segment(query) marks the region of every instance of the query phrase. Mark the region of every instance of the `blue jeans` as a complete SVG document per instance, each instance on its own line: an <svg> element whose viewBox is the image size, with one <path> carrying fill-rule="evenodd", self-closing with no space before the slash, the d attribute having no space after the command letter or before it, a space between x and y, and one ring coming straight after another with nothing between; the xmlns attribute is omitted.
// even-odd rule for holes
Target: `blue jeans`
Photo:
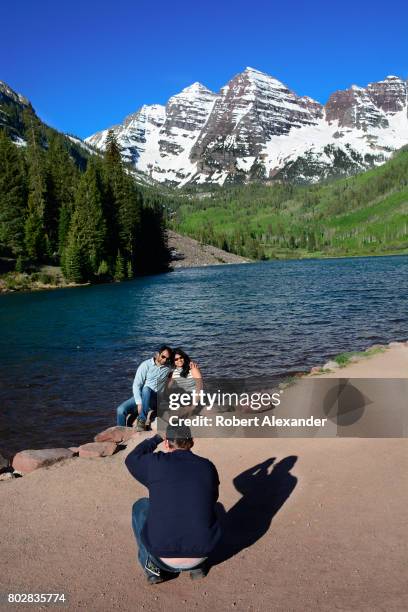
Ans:
<svg viewBox="0 0 408 612"><path fill-rule="evenodd" d="M146 562L149 557L153 562L156 565L165 572L178 574L181 570L171 568L149 553L144 544L141 538L141 533L147 518L149 506L149 498L142 498L134 503L132 510L132 526L138 547L138 559L145 573L146 573L145 566Z"/></svg>
<svg viewBox="0 0 408 612"><path fill-rule="evenodd" d="M149 410L157 411L157 393L147 386L143 386L141 395L142 397L142 409L139 418L144 421L146 421ZM134 397L131 397L120 405L117 409L117 425L122 426L126 426L127 422L127 418L129 415L133 415L137 416L137 406Z"/></svg>

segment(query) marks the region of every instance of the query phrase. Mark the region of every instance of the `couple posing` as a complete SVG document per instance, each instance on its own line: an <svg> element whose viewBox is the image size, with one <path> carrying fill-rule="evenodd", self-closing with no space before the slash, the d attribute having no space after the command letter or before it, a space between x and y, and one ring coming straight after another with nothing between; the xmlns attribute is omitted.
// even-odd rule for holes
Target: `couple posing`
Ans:
<svg viewBox="0 0 408 612"><path fill-rule="evenodd" d="M130 417L136 417L136 431L143 431L147 429L147 419L150 409L156 416L157 410L157 394L175 386L183 392L190 393L194 390L200 391L202 387L202 376L199 368L181 348L173 349L163 344L153 357L142 362L137 369L133 385L133 396L117 407L117 425L126 426Z"/></svg>

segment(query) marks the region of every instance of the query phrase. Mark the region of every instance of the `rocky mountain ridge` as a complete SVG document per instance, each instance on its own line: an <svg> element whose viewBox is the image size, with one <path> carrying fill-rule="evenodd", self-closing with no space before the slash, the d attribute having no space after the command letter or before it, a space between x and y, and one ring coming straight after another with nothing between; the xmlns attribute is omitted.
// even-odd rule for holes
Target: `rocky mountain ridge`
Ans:
<svg viewBox="0 0 408 612"><path fill-rule="evenodd" d="M34 111L30 103L25 97L11 89L5 82L0 81L0 126L7 131L17 145L25 144L23 134L24 130L24 126L22 118L24 110L30 112L34 115Z"/></svg>
<svg viewBox="0 0 408 612"><path fill-rule="evenodd" d="M76 136L59 132L46 124L39 118L29 100L15 91L8 85L4 82L0 80L0 129L4 130L12 140L16 146L25 147L27 143L29 130L33 124L38 127L42 136L42 144L44 148L48 147L48 139L51 134L57 134L63 138L66 144L67 148L75 162L83 169L86 165L86 160L93 155L101 155L101 152L80 138ZM157 182L149 178L146 173L139 172L136 168L129 170L134 177L136 182L142 185L150 185Z"/></svg>
<svg viewBox="0 0 408 612"><path fill-rule="evenodd" d="M401 78L392 76L364 88L355 86L332 94L325 106L308 97L300 97L275 78L252 68L246 68L216 94L200 83L195 83L169 99L166 105L146 105L126 118L123 123L113 127L125 159L157 181L176 186L207 183L244 182L254 179L290 178L299 182L314 182L332 176L348 175L382 163L397 149L408 143L408 83ZM85 139L94 146L103 150L108 130L104 130Z"/></svg>

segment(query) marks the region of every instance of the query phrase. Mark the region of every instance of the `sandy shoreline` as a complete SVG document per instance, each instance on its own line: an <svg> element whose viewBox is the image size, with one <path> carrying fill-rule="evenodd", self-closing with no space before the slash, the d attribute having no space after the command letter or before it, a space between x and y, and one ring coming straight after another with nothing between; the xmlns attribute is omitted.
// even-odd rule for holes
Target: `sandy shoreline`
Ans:
<svg viewBox="0 0 408 612"><path fill-rule="evenodd" d="M201 610L243 610L312 611L319 610L400 611L407 608L406 571L406 509L408 501L408 457L406 439L263 438L259 439L201 439L196 441L195 451L214 460L221 475L220 500L238 529L236 541L241 538L246 545L230 558L213 568L205 580L192 583L186 573L174 581L153 587L145 584L135 559L136 551L130 524L130 512L133 501L146 493L144 488L131 478L124 466L125 455L138 441L131 441L125 451L103 459L75 458L31 473L22 478L0 483L0 542L0 592L64 592L68 599L67 610L177 610L181 608ZM382 353L348 366L326 377L408 377L408 345L395 345ZM261 462L266 469L248 474L237 490L233 479ZM18 609L42 609L32 604Z"/></svg>
<svg viewBox="0 0 408 612"><path fill-rule="evenodd" d="M339 378L337 377L348 378L408 378L408 342L392 342L388 345L384 345L384 352L365 357L360 357L355 363L351 363L332 372L318 376L328 378Z"/></svg>

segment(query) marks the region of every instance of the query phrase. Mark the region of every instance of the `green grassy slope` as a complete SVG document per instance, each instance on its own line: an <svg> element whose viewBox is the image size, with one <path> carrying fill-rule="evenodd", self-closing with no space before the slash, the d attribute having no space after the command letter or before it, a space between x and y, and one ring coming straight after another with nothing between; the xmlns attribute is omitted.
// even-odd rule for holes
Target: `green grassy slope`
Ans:
<svg viewBox="0 0 408 612"><path fill-rule="evenodd" d="M408 252L408 147L397 153L389 162L365 173L326 184L304 187L281 183L269 185L255 184L216 190L209 198L198 198L192 194L191 199L181 201L172 216L171 225L176 231L242 255L257 258L278 258L383 254Z"/></svg>

